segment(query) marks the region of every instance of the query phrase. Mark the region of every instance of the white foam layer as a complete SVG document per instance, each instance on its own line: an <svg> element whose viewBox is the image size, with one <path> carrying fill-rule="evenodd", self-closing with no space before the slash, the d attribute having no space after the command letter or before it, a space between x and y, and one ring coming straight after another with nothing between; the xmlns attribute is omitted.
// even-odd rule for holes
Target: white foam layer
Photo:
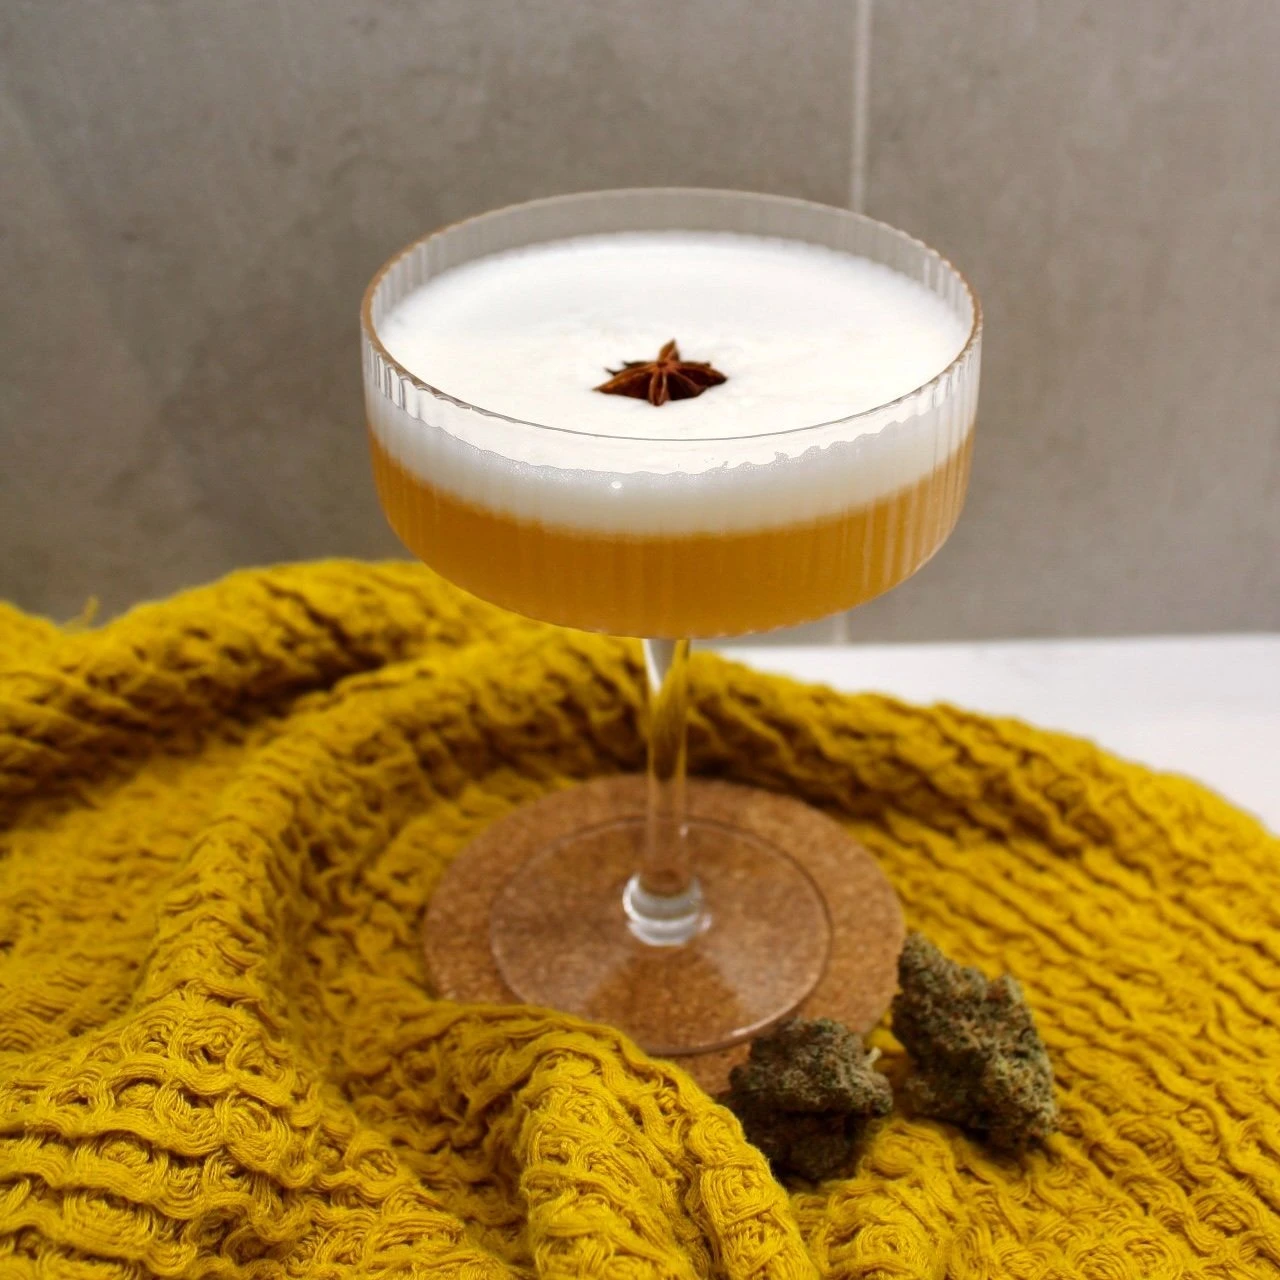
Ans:
<svg viewBox="0 0 1280 1280"><path fill-rule="evenodd" d="M479 259L431 279L380 321L377 334L389 353L415 376L462 402L524 421L514 424L408 388L401 407L370 386L369 419L380 444L411 473L468 501L544 523L636 533L754 527L805 520L872 502L924 477L961 445L972 423L977 375L941 386L925 404L891 405L947 368L963 346L973 320L912 279L863 258L802 242L713 233L629 233L553 242ZM654 405L592 390L625 360L651 359L669 338L678 339L684 358L712 361L729 379L695 399Z"/></svg>

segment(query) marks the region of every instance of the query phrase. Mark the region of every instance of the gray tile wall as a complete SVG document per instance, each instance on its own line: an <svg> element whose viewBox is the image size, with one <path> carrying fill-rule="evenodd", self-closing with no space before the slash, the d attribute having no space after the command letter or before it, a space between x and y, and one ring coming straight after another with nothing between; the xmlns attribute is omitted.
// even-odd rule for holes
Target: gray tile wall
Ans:
<svg viewBox="0 0 1280 1280"><path fill-rule="evenodd" d="M968 511L948 546L917 579L868 608L851 631L889 637L1219 630L1280 627L1280 6L1272 0L1127 0L1121 5L1085 0L888 0L875 7L867 211L913 230L961 263L984 297L986 328L979 439Z"/></svg>
<svg viewBox="0 0 1280 1280"><path fill-rule="evenodd" d="M372 494L361 434L355 308L369 274L390 251L432 225L500 203L573 188L680 182L758 188L843 203L851 187L854 43L852 0L482 0L176 1L10 0L0 11L0 596L66 618L95 594L110 611L244 564L313 555L394 553ZM970 507L953 541L920 577L854 619L855 636L908 637L1280 627L1280 450L1275 335L1280 326L1280 11L1271 0L1135 0L1117 7L1077 0L879 0L871 30L866 207L932 240L965 266L983 294L989 319L981 440Z"/></svg>

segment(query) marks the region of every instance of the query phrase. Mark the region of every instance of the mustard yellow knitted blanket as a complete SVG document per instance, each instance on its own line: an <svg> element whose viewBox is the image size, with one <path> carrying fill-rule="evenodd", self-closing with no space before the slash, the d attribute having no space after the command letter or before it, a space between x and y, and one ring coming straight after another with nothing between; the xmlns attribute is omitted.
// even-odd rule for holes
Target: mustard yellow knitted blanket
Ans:
<svg viewBox="0 0 1280 1280"><path fill-rule="evenodd" d="M1043 1151L1002 1159L947 1125L892 1116L871 1138L851 1178L786 1193L729 1115L673 1066L648 1059L615 1033L542 1011L442 1004L426 993L419 934L425 902L451 856L489 822L552 787L641 765L640 672L632 646L542 628L483 607L413 566L328 563L244 573L79 634L0 608L0 1276L105 1280L145 1277L840 1277L949 1280L1280 1276L1280 850L1258 825L1197 786L1122 763L1079 741L955 710L835 695L700 659L692 743L694 769L796 794L839 816L880 859L915 925L959 959L1021 978L1056 1066L1064 1128Z"/></svg>

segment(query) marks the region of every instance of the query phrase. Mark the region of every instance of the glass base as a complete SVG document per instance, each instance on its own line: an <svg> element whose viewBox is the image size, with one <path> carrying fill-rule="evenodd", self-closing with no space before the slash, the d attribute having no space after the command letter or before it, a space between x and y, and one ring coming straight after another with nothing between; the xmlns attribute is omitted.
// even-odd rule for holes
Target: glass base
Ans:
<svg viewBox="0 0 1280 1280"><path fill-rule="evenodd" d="M654 930L653 917L631 877L639 862L645 824L639 816L598 824L563 837L531 856L494 897L489 928L494 955L505 982L520 999L620 1027L647 1051L661 1056L702 1053L731 1045L761 1031L796 1009L824 974L832 930L823 899L809 875L783 851L755 835L715 821L691 819L687 837L697 878L695 891L673 906L670 931Z"/></svg>

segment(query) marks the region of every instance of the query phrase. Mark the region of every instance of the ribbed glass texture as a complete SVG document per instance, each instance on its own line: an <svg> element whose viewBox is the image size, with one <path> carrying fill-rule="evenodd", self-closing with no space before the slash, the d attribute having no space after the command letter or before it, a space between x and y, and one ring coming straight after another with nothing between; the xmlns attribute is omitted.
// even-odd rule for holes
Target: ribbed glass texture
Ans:
<svg viewBox="0 0 1280 1280"><path fill-rule="evenodd" d="M960 273L940 255L906 233L845 210L780 197L697 189L638 189L567 196L515 206L453 225L402 250L372 280L361 313L368 429L378 490L389 520L407 547L446 577L482 598L527 615L577 628L651 637L724 636L805 622L856 606L896 585L923 565L945 540L959 516L967 484L979 379L981 320L977 299ZM380 323L404 297L441 272L491 253L576 235L659 230L720 231L787 238L859 254L925 284L957 315L969 336L957 358L928 383L888 404L848 418L776 433L663 442L664 470L648 469L652 442L517 421L459 401L416 377L390 357L377 337ZM571 437L573 466L563 466L565 437Z"/></svg>

